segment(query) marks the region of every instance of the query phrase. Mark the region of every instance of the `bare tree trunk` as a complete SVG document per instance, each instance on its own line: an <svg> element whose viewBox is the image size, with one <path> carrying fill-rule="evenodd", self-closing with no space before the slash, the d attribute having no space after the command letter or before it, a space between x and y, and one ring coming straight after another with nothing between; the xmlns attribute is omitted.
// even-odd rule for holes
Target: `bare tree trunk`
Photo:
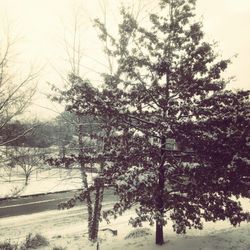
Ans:
<svg viewBox="0 0 250 250"><path fill-rule="evenodd" d="M101 214L102 205L104 189L102 180L100 178L96 178L95 183L95 190L96 188L95 197L95 201L93 215L92 220L91 235L91 239L94 241L96 241L98 237L99 225Z"/></svg>
<svg viewBox="0 0 250 250"><path fill-rule="evenodd" d="M25 177L25 186L29 185L28 184L29 178L29 174L26 174Z"/></svg>
<svg viewBox="0 0 250 250"><path fill-rule="evenodd" d="M83 187L87 192L86 197L88 213L88 231L89 239L92 240L91 235L92 219L93 210L92 205L91 194L89 190L88 191L89 186L88 188L87 176L84 164L81 163L81 175L82 177Z"/></svg>
<svg viewBox="0 0 250 250"><path fill-rule="evenodd" d="M88 213L88 236L90 240L92 240L91 236L92 220L92 216L93 212L91 196L90 191L87 189L89 188L88 183L86 171L84 163L80 160L80 166L82 181L84 190L87 191L86 197ZM80 124L79 123L78 139L79 149L79 157L81 160L81 156L82 158L84 152L83 149L83 138L82 140L83 134L83 126ZM78 118L79 122L80 123L80 117L79 119Z"/></svg>
<svg viewBox="0 0 250 250"><path fill-rule="evenodd" d="M12 172L12 167L10 167L9 176L8 180L9 178L9 182L11 182Z"/></svg>

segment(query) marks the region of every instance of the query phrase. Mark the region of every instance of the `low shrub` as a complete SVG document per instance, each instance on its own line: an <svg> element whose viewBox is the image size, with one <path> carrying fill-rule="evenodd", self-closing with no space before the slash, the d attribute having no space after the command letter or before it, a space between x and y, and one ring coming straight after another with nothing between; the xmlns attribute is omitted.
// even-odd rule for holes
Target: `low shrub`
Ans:
<svg viewBox="0 0 250 250"><path fill-rule="evenodd" d="M34 236L30 233L26 238L25 242L24 242L20 248L20 250L34 249L38 248L42 246L48 246L49 244L48 240L43 236L39 234L35 234Z"/></svg>
<svg viewBox="0 0 250 250"><path fill-rule="evenodd" d="M139 228L137 229L136 229L132 231L125 236L125 239L131 239L145 236L150 235L152 234L150 229L146 228Z"/></svg>
<svg viewBox="0 0 250 250"><path fill-rule="evenodd" d="M53 250L65 250L66 248L59 246L55 246L54 245Z"/></svg>
<svg viewBox="0 0 250 250"><path fill-rule="evenodd" d="M18 249L18 245L10 242L11 241L6 241L4 242L0 242L0 250L16 250Z"/></svg>

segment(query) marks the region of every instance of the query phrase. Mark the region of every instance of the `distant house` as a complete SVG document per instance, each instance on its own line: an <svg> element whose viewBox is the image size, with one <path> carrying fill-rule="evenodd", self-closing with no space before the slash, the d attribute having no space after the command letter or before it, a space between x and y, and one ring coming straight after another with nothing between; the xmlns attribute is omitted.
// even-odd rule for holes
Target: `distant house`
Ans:
<svg viewBox="0 0 250 250"><path fill-rule="evenodd" d="M193 162L194 155L194 151L190 148L183 147L177 143L175 139L171 138L167 138L165 147L166 151L172 152L171 153L172 155L177 158L181 158L183 161L188 162ZM151 144L160 146L160 139L158 138L154 138L150 140L150 142Z"/></svg>
<svg viewBox="0 0 250 250"><path fill-rule="evenodd" d="M166 142L166 147L165 145L166 149L170 150L177 151L179 150L178 146L175 140L176 139L167 139Z"/></svg>
<svg viewBox="0 0 250 250"><path fill-rule="evenodd" d="M167 140L166 138L166 149L169 150L178 151L178 146L175 139L168 138ZM150 143L154 145L160 145L160 139L158 138L152 138L151 140L150 138Z"/></svg>

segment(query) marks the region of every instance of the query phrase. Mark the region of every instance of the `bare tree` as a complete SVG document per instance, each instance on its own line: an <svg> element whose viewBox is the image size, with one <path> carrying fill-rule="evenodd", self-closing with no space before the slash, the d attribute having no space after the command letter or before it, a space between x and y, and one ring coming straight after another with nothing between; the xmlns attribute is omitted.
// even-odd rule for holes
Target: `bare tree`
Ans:
<svg viewBox="0 0 250 250"><path fill-rule="evenodd" d="M0 39L0 146L5 145L9 143L4 133L4 129L11 121L16 120L19 115L23 113L30 103L33 96L35 94L36 86L35 80L36 80L38 76L38 72L34 73L32 67L26 74L25 71L24 63L18 64L17 59L17 53L15 53L15 49L18 42L18 37L11 37L10 33L9 28L4 32L4 39ZM22 132L22 134L17 134L16 137L18 138L29 132L29 131ZM15 138L12 138L11 141L15 140Z"/></svg>
<svg viewBox="0 0 250 250"><path fill-rule="evenodd" d="M12 149L11 158L11 165L20 167L24 176L25 180L25 185L27 186L32 173L33 173L42 167L43 162L46 153L43 149L39 148L23 147L16 147Z"/></svg>
<svg viewBox="0 0 250 250"><path fill-rule="evenodd" d="M13 169L12 165L10 161L9 155L9 151L7 146L4 146L0 147L0 178L1 180L11 182L11 180Z"/></svg>
<svg viewBox="0 0 250 250"><path fill-rule="evenodd" d="M101 176L103 167L103 162L97 162L100 164L99 169L98 176L95 178L94 183L90 183L88 179L89 163L92 167L94 163L93 160L92 155L100 146L100 141L97 141L92 130L92 124L97 130L100 126L100 121L96 121L92 117L85 113L71 111L68 111L76 118L69 121L66 119L65 121L74 125L77 136L77 144L74 159L80 166L82 185L82 192L79 196L79 199L76 199L76 196L67 202L58 206L62 208L68 207L67 208L74 206L76 200L86 201L88 214L88 235L90 240L95 241L97 240L101 215L102 204L104 192L104 184ZM83 24L81 22L81 16L79 12L76 12L74 18L73 30L69 40L65 35L64 42L64 46L69 66L69 73L67 77L63 77L61 76L65 83L64 89L60 89L55 87L52 89L56 90L53 100L62 103L67 107L70 96L66 92L73 89L78 79L80 80L85 77L81 69L86 67L82 65L84 55L82 48L83 43L81 39L82 37L80 32ZM86 136L89 138L89 143L93 146L86 145L85 140ZM85 56L89 59L95 59ZM95 60L99 64L101 63ZM63 120L66 117L62 117Z"/></svg>

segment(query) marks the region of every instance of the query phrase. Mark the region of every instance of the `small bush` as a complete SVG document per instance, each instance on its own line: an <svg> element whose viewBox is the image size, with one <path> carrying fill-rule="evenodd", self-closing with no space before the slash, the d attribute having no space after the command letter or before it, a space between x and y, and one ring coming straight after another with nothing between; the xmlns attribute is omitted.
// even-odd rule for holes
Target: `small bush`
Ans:
<svg viewBox="0 0 250 250"><path fill-rule="evenodd" d="M34 235L34 236L31 234L29 234L26 238L25 242L23 244L20 249L21 250L34 249L38 248L42 246L48 246L49 244L48 240L43 236L39 234Z"/></svg>
<svg viewBox="0 0 250 250"><path fill-rule="evenodd" d="M138 228L140 229L136 229L132 231L125 236L125 239L131 239L145 236L150 235L152 234L150 230L151 229L145 228Z"/></svg>
<svg viewBox="0 0 250 250"><path fill-rule="evenodd" d="M53 247L53 250L65 250L66 248L60 246L57 246Z"/></svg>
<svg viewBox="0 0 250 250"><path fill-rule="evenodd" d="M18 245L16 244L11 243L10 241L5 241L7 242L0 243L0 250L17 250L18 249Z"/></svg>

